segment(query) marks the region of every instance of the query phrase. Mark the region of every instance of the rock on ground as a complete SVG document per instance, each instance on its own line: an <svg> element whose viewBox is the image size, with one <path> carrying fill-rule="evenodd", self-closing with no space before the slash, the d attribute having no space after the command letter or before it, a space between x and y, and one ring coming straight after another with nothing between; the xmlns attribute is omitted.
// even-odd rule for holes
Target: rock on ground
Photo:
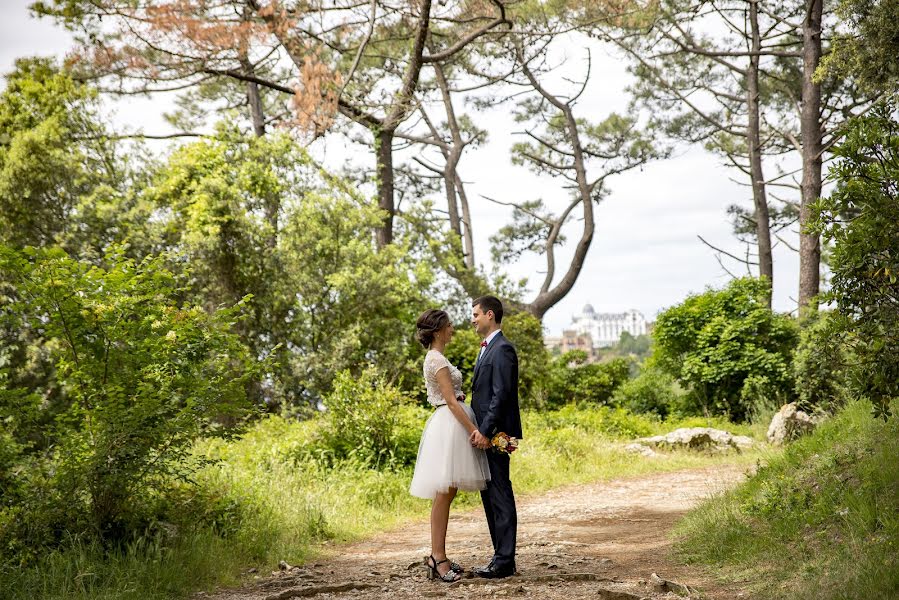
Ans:
<svg viewBox="0 0 899 600"><path fill-rule="evenodd" d="M636 439L635 443L645 446L672 449L706 450L719 451L739 450L751 447L754 443L752 439L746 436L734 435L726 431L705 427L696 427L694 428L681 428L664 435Z"/></svg>
<svg viewBox="0 0 899 600"><path fill-rule="evenodd" d="M776 413L771 422L767 434L767 438L770 443L777 445L782 445L789 441L814 430L816 423L808 414L798 408L797 403L790 403L785 405Z"/></svg>

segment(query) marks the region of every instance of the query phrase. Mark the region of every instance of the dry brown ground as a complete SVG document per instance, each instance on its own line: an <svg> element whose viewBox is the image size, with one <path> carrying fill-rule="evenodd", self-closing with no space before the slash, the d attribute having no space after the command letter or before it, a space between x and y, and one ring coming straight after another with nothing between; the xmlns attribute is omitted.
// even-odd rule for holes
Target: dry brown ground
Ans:
<svg viewBox="0 0 899 600"><path fill-rule="evenodd" d="M672 591L662 592L651 582L653 572L670 581L687 584L695 590L691 597L718 600L750 597L741 587L724 586L699 569L679 565L670 558L669 531L679 517L704 497L738 482L744 475L742 467L719 466L567 487L518 499L519 526L517 567L520 574L507 579L491 582L470 576L453 585L427 581L421 563L429 548L428 522L417 521L363 541L334 548L317 562L250 581L240 589L224 590L207 597L216 600L282 600L295 597L351 600L410 600L425 597L469 598L494 597L523 597L552 600L570 600L578 598L601 598L612 600L677 597ZM489 534L480 509L451 514L447 546L450 556L467 568L485 564L491 552Z"/></svg>

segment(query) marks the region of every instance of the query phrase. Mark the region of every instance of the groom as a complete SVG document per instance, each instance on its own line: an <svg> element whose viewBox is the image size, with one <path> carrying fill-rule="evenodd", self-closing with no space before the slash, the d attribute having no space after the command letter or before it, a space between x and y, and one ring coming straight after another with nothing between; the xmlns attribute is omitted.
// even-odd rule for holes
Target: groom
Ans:
<svg viewBox="0 0 899 600"><path fill-rule="evenodd" d="M503 335L500 329L503 316L503 306L495 296L485 296L474 300L472 322L483 342L475 366L472 383L472 404L479 426L471 435L470 441L473 446L486 450L491 447L490 439L499 432L522 439L522 432L518 401L518 360L515 348ZM517 515L513 491L510 480L510 455L488 450L487 458L491 478L486 489L481 494L495 554L488 566L474 570L478 576L486 578L503 578L515 574L515 558Z"/></svg>

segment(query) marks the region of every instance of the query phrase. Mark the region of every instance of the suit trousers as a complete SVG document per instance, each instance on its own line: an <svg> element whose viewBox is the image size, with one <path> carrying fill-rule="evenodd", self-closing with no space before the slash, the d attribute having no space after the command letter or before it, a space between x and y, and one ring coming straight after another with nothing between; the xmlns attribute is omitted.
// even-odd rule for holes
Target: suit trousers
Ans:
<svg viewBox="0 0 899 600"><path fill-rule="evenodd" d="M517 530L517 514L514 496L510 478L510 456L489 449L486 455L491 478L485 490L481 491L481 496L494 549L494 564L499 568L514 567Z"/></svg>

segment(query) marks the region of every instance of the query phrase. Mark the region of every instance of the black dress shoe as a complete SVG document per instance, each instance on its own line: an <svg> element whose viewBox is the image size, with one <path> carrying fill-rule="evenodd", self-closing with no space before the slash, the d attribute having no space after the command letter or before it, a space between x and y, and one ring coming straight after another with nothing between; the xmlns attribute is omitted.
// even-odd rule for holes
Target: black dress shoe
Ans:
<svg viewBox="0 0 899 600"><path fill-rule="evenodd" d="M486 567L476 569L475 574L480 577L490 579L497 579L509 577L515 574L515 564L501 567L493 563L492 563Z"/></svg>

